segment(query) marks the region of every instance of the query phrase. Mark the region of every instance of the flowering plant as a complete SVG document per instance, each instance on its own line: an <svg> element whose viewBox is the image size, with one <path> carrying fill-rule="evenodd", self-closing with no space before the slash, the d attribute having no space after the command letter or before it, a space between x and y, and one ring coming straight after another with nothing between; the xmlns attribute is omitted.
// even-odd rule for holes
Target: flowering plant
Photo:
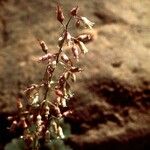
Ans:
<svg viewBox="0 0 150 150"><path fill-rule="evenodd" d="M17 103L18 113L16 116L11 116L7 118L12 121L10 128L11 131L15 131L17 128L21 128L24 131L21 137L25 143L27 149L38 150L40 147L40 142L41 140L45 142L50 142L54 139L64 139L65 137L62 127L62 119L72 111L68 109L64 109L67 105L73 94L71 87L71 83L76 81L76 74L82 71L82 69L76 65L79 60L80 54L84 54L88 52L88 50L85 45L85 43L91 40L92 36L89 34L83 34L76 36L72 36L68 28L72 20L74 20L75 26L78 28L82 24L91 29L94 24L85 17L80 16L78 12L79 9L78 6L71 9L69 19L65 23L65 18L62 10L59 3L56 8L56 14L57 20L62 24L63 30L58 40L58 52L54 53L50 53L47 44L42 40L38 40L41 48L44 54L38 58L38 62L46 64L46 69L41 83L37 84L33 84L24 91L24 101L17 99ZM61 73L56 75L56 71L59 67L57 66L61 66ZM68 54L66 51L65 46L69 47Z"/></svg>

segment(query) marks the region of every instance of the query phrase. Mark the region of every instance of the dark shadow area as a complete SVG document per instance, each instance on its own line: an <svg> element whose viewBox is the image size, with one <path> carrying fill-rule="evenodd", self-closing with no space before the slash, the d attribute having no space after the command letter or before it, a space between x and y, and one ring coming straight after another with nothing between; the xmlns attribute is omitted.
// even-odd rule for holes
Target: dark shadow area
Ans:
<svg viewBox="0 0 150 150"><path fill-rule="evenodd" d="M133 139L131 139L127 141L119 141L115 139L112 138L108 139L106 140L108 141L103 141L99 143L96 141L92 143L86 143L79 145L76 144L68 139L66 142L66 144L72 145L70 146L75 150L94 150L92 149L97 150L113 150L111 149L116 150L146 150L150 149L150 132L149 134L139 137L137 137Z"/></svg>
<svg viewBox="0 0 150 150"><path fill-rule="evenodd" d="M88 84L88 89L93 92L97 95L101 97L101 96L104 97L107 102L113 105L128 106L138 106L139 103L143 104L145 106L149 106L150 102L149 100L150 98L150 84L144 87L144 86L140 88L141 87L134 87L125 83L122 83L119 81L111 79L100 79L96 77L93 80L97 82L91 82L91 80Z"/></svg>

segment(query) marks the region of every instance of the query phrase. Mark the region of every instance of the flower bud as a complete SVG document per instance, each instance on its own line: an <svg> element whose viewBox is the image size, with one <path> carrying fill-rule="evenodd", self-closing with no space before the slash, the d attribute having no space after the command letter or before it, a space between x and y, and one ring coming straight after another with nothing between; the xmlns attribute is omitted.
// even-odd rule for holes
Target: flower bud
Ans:
<svg viewBox="0 0 150 150"><path fill-rule="evenodd" d="M40 62L43 62L52 58L54 56L50 53L47 54L38 58L39 63Z"/></svg>
<svg viewBox="0 0 150 150"><path fill-rule="evenodd" d="M51 123L52 128L55 133L57 133L57 123L53 120Z"/></svg>
<svg viewBox="0 0 150 150"><path fill-rule="evenodd" d="M68 57L64 52L61 57L61 58L66 64L69 60L69 58Z"/></svg>
<svg viewBox="0 0 150 150"><path fill-rule="evenodd" d="M42 118L40 114L38 115L37 116L37 121L41 121Z"/></svg>
<svg viewBox="0 0 150 150"><path fill-rule="evenodd" d="M72 114L72 111L68 110L69 111L65 111L63 114L64 117L65 115L65 117L69 115L70 114Z"/></svg>
<svg viewBox="0 0 150 150"><path fill-rule="evenodd" d="M43 41L39 41L41 47L43 52L46 53L47 53L48 49L48 48L45 42Z"/></svg>
<svg viewBox="0 0 150 150"><path fill-rule="evenodd" d="M28 119L30 123L33 122L34 117L32 113L31 116L30 114Z"/></svg>
<svg viewBox="0 0 150 150"><path fill-rule="evenodd" d="M76 76L73 72L71 75L72 79L71 77L72 81L72 82L76 82Z"/></svg>
<svg viewBox="0 0 150 150"><path fill-rule="evenodd" d="M19 126L23 128L27 128L28 126L24 117L22 117L19 122Z"/></svg>
<svg viewBox="0 0 150 150"><path fill-rule="evenodd" d="M61 103L62 107L67 107L66 100L65 98L61 98Z"/></svg>
<svg viewBox="0 0 150 150"><path fill-rule="evenodd" d="M70 74L70 72L65 72L63 76L64 76L65 80L67 80L69 78Z"/></svg>
<svg viewBox="0 0 150 150"><path fill-rule="evenodd" d="M33 84L23 92L28 93L29 93L33 91L34 89L38 87L38 85L34 84Z"/></svg>
<svg viewBox="0 0 150 150"><path fill-rule="evenodd" d="M59 107L58 106L54 107L54 108L56 112L56 115L59 117L63 116L62 115Z"/></svg>
<svg viewBox="0 0 150 150"><path fill-rule="evenodd" d="M70 46L72 42L72 37L70 33L68 32L66 32L66 37L67 45Z"/></svg>
<svg viewBox="0 0 150 150"><path fill-rule="evenodd" d="M48 105L45 107L45 116L47 119L50 113L50 111L49 113L50 109Z"/></svg>
<svg viewBox="0 0 150 150"><path fill-rule="evenodd" d="M51 66L52 68L56 68L57 63L55 59L53 62L52 60Z"/></svg>
<svg viewBox="0 0 150 150"><path fill-rule="evenodd" d="M37 126L41 126L42 122L43 122L42 119L41 115L39 114L37 117Z"/></svg>
<svg viewBox="0 0 150 150"><path fill-rule="evenodd" d="M16 129L17 125L17 121L15 120L14 120L10 127L10 131L14 131Z"/></svg>
<svg viewBox="0 0 150 150"><path fill-rule="evenodd" d="M86 43L92 40L92 38L90 34L82 34L78 36L77 39L78 40L84 43Z"/></svg>
<svg viewBox="0 0 150 150"><path fill-rule="evenodd" d="M40 94L36 93L34 98L32 100L31 105L37 104L39 101L39 95Z"/></svg>
<svg viewBox="0 0 150 150"><path fill-rule="evenodd" d="M79 8L78 10L78 6L77 6L73 8L72 9L70 12L72 16L76 16L78 12Z"/></svg>
<svg viewBox="0 0 150 150"><path fill-rule="evenodd" d="M23 108L23 104L22 104L20 99L17 99L16 104L18 109L22 109Z"/></svg>
<svg viewBox="0 0 150 150"><path fill-rule="evenodd" d="M78 29L80 26L80 20L78 19L75 24Z"/></svg>
<svg viewBox="0 0 150 150"><path fill-rule="evenodd" d="M61 8L58 3L56 10L57 21L58 20L62 25L62 23L65 18Z"/></svg>
<svg viewBox="0 0 150 150"><path fill-rule="evenodd" d="M42 133L43 129L44 129L44 125L38 125L37 131L39 132L37 133Z"/></svg>
<svg viewBox="0 0 150 150"><path fill-rule="evenodd" d="M82 69L77 67L71 67L70 71L73 73L80 72L82 71Z"/></svg>
<svg viewBox="0 0 150 150"><path fill-rule="evenodd" d="M57 95L61 97L63 97L64 94L63 93L61 90L57 89L58 90L55 90L56 95Z"/></svg>
<svg viewBox="0 0 150 150"><path fill-rule="evenodd" d="M65 137L63 133L63 131L61 127L59 126L57 130L58 130L58 136L62 139L66 138Z"/></svg>
<svg viewBox="0 0 150 150"><path fill-rule="evenodd" d="M77 43L80 48L82 53L84 54L88 52L88 50L83 42L79 41Z"/></svg>
<svg viewBox="0 0 150 150"><path fill-rule="evenodd" d="M58 46L61 47L62 47L64 40L65 39L61 36L60 38L59 36L58 42Z"/></svg>
<svg viewBox="0 0 150 150"><path fill-rule="evenodd" d="M78 62L79 59L79 53L78 49L76 45L75 44L72 48L72 50L74 57Z"/></svg>
<svg viewBox="0 0 150 150"><path fill-rule="evenodd" d="M57 99L56 100L58 105L61 105L61 97L57 97Z"/></svg>
<svg viewBox="0 0 150 150"><path fill-rule="evenodd" d="M8 120L12 120L14 118L12 116L8 116L7 119Z"/></svg>
<svg viewBox="0 0 150 150"><path fill-rule="evenodd" d="M45 141L48 142L50 141L50 131L48 130L46 130L45 135Z"/></svg>

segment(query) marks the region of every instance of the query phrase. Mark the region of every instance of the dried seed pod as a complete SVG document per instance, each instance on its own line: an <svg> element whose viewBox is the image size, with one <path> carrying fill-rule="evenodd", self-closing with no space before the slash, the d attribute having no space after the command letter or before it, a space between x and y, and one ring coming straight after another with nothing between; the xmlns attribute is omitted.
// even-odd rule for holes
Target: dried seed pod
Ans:
<svg viewBox="0 0 150 150"><path fill-rule="evenodd" d="M72 48L72 50L74 57L78 62L79 60L79 52L77 46L74 44Z"/></svg>
<svg viewBox="0 0 150 150"><path fill-rule="evenodd" d="M47 68L47 72L50 76L51 75L54 69L50 64ZM56 65L56 64L55 63L55 65Z"/></svg>
<svg viewBox="0 0 150 150"><path fill-rule="evenodd" d="M47 119L50 113L49 112L49 111L47 111L45 112L45 116Z"/></svg>
<svg viewBox="0 0 150 150"><path fill-rule="evenodd" d="M45 107L46 112L47 111L51 110L50 109L50 108L47 104Z"/></svg>
<svg viewBox="0 0 150 150"><path fill-rule="evenodd" d="M83 42L79 41L77 43L80 48L82 53L84 54L88 52L88 50Z"/></svg>
<svg viewBox="0 0 150 150"><path fill-rule="evenodd" d="M47 53L48 49L48 48L45 42L43 41L39 41L39 43L41 47L43 52L46 53Z"/></svg>
<svg viewBox="0 0 150 150"><path fill-rule="evenodd" d="M56 10L56 12L57 20L62 24L65 18L62 10L59 4L58 3Z"/></svg>

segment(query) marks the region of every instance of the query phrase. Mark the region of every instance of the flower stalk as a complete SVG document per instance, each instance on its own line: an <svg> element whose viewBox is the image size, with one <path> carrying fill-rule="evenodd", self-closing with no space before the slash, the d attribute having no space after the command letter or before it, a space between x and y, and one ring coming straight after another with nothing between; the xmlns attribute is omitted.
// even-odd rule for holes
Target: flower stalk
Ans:
<svg viewBox="0 0 150 150"><path fill-rule="evenodd" d="M43 40L38 40L42 51L44 54L37 59L39 63L46 64L46 68L41 83L37 84L33 84L24 91L24 95L25 99L22 100L18 99L17 101L18 115L8 118L13 122L9 130L14 131L18 128L23 128L23 135L21 136L30 149L35 150L39 150L40 146L40 140L42 139L45 143L50 142L54 139L64 139L65 137L61 123L61 119L73 112L70 110L64 111L68 105L69 100L72 98L73 94L71 87L72 82L75 82L77 74L83 70L76 65L80 58L80 55L89 52L85 45L85 42L91 39L90 35L85 34L76 36L71 36L69 29L70 22L71 23L73 19L76 26L76 22L83 21L86 27L92 28L93 24L86 18L79 16L79 10L78 6L73 8L70 12L70 16L68 20L65 25L65 17L63 12L59 4L58 4L56 8L56 17L58 21L59 21L63 28L63 32L60 36L58 40L58 48L59 46L58 52L54 53L48 53L49 48ZM60 74L57 74L57 70L59 69L58 65L61 65L62 69ZM69 49L68 53L64 47L66 45ZM25 100L26 104L23 103L23 100ZM70 56L73 55L73 58ZM51 97L48 95L51 94ZM56 75L58 76L56 79Z"/></svg>

